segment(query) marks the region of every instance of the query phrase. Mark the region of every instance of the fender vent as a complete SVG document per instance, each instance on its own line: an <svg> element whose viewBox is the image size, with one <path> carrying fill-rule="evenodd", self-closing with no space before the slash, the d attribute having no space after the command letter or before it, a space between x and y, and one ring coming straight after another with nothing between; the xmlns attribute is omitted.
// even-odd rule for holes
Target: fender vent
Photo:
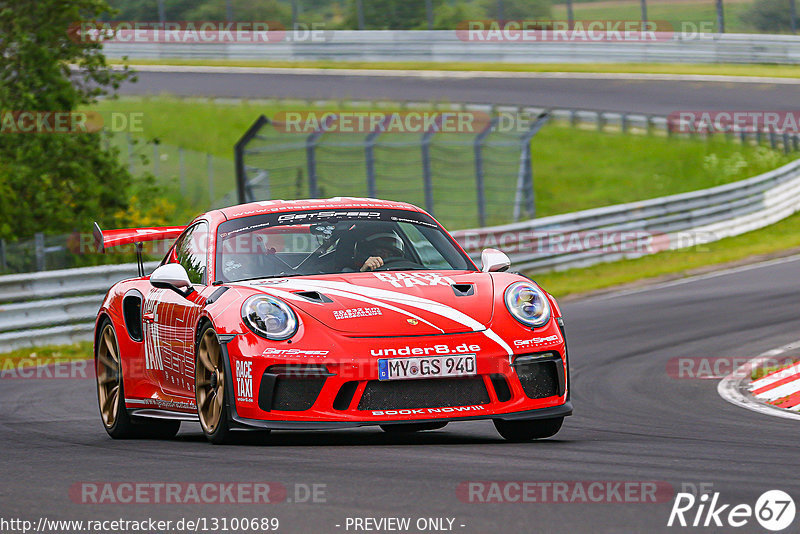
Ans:
<svg viewBox="0 0 800 534"><path fill-rule="evenodd" d="M470 296L474 294L474 284L452 284L451 286L456 296Z"/></svg>

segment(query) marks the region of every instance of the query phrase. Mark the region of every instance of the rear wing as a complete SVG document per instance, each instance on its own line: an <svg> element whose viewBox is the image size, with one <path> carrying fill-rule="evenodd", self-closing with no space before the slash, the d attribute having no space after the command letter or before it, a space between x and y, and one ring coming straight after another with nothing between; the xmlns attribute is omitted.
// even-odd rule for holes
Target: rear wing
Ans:
<svg viewBox="0 0 800 534"><path fill-rule="evenodd" d="M143 277L144 271L142 257L142 242L163 240L176 238L185 230L185 226L160 227L125 229L109 230L103 231L95 221L93 231L94 241L98 252L104 253L106 248L130 244L136 244L137 259L139 268L139 275Z"/></svg>

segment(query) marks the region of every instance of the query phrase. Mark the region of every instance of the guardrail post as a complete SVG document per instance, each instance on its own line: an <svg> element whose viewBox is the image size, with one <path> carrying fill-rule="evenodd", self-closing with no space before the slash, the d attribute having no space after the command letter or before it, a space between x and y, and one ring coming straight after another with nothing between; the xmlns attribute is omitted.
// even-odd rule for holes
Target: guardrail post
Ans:
<svg viewBox="0 0 800 534"><path fill-rule="evenodd" d="M652 135L654 132L655 127L653 118L650 114L645 117L647 135Z"/></svg>
<svg viewBox="0 0 800 534"><path fill-rule="evenodd" d="M484 182L483 151L482 152L483 144L485 140L499 121L499 117L494 117L484 129L478 133L475 139L473 147L474 148L475 168L476 187L478 215L478 225L483 228L486 224L486 204Z"/></svg>
<svg viewBox="0 0 800 534"><path fill-rule="evenodd" d="M40 232L35 234L34 239L34 246L36 265L36 271L44 271L46 267L45 251L44 234Z"/></svg>
<svg viewBox="0 0 800 534"><path fill-rule="evenodd" d="M762 143L763 133L761 128L757 128L755 131L755 137L756 145L761 145Z"/></svg>
<svg viewBox="0 0 800 534"><path fill-rule="evenodd" d="M578 123L578 111L574 109L570 109L570 123L572 127L576 127Z"/></svg>
<svg viewBox="0 0 800 534"><path fill-rule="evenodd" d="M621 116L621 132L623 133L627 133L628 131L628 114L626 113L622 113Z"/></svg>
<svg viewBox="0 0 800 534"><path fill-rule="evenodd" d="M775 134L774 128L770 127L768 135L769 135L769 140L771 149L775 150L777 147L777 143L776 132Z"/></svg>
<svg viewBox="0 0 800 534"><path fill-rule="evenodd" d="M799 139L797 134L792 135L793 150L796 151L800 150L800 139Z"/></svg>
<svg viewBox="0 0 800 534"><path fill-rule="evenodd" d="M789 141L789 136L788 132L784 131L782 134L782 138L783 150L784 154L789 154L790 150Z"/></svg>
<svg viewBox="0 0 800 534"><path fill-rule="evenodd" d="M604 129L606 120L605 116L603 112L597 112L596 117L597 127L597 131L598 131L602 132Z"/></svg>

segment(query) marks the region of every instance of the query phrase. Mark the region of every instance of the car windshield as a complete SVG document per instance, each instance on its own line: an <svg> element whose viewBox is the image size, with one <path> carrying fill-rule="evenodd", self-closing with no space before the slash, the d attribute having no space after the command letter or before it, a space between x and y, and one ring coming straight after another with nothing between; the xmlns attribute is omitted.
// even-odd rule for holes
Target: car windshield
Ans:
<svg viewBox="0 0 800 534"><path fill-rule="evenodd" d="M428 216L422 213L402 210L373 209L330 211L317 210L255 215L226 221L219 226L216 253L216 279L223 282L230 282L263 278L343 273L365 271L447 270L475 270L474 265L445 232Z"/></svg>

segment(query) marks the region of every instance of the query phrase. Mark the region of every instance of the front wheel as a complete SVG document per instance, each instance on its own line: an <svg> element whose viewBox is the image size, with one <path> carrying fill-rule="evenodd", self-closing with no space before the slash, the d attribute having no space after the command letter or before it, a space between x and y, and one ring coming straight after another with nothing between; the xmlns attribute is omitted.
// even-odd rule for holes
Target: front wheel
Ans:
<svg viewBox="0 0 800 534"><path fill-rule="evenodd" d="M563 423L564 417L558 417L549 419L519 420L509 420L495 419L494 424L499 434L506 440L516 442L522 442L551 437L558 433Z"/></svg>
<svg viewBox="0 0 800 534"><path fill-rule="evenodd" d="M226 382L225 369L218 337L210 324L205 326L201 333L196 353L195 372L195 392L198 415L204 434L211 443L220 444L229 441L231 434L225 400L226 392Z"/></svg>

